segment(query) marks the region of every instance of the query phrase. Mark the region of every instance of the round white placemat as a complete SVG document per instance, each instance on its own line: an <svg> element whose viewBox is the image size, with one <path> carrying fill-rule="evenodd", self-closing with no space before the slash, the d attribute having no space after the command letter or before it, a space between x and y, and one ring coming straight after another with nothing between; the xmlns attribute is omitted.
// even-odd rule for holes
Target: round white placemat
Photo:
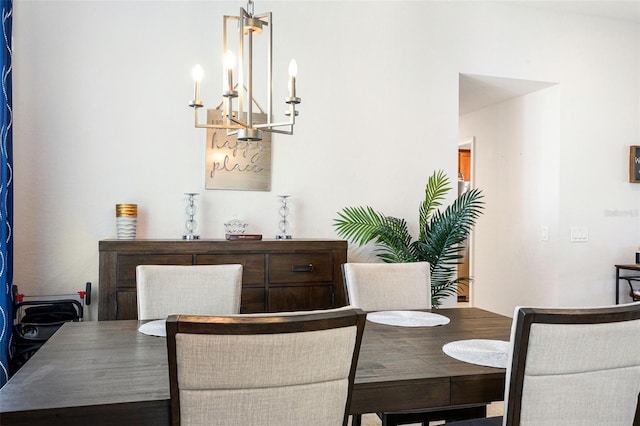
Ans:
<svg viewBox="0 0 640 426"><path fill-rule="evenodd" d="M377 323L388 325L408 327L414 327L435 326L448 324L450 320L449 318L439 314L417 311L380 311L367 313L367 320Z"/></svg>
<svg viewBox="0 0 640 426"><path fill-rule="evenodd" d="M142 324L138 329L138 331L144 334L154 336L162 337L166 337L166 320L155 320Z"/></svg>
<svg viewBox="0 0 640 426"><path fill-rule="evenodd" d="M509 341L477 339L470 339L451 342L444 345L442 349L445 354L461 361L479 365L500 368L506 368L508 361Z"/></svg>

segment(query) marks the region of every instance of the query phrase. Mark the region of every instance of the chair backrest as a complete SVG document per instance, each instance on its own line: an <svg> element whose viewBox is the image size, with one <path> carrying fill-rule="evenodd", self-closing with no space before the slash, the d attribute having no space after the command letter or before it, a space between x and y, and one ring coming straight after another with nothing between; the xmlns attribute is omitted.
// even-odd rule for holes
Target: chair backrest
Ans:
<svg viewBox="0 0 640 426"><path fill-rule="evenodd" d="M414 262L412 263L346 263L342 265L345 286L350 305L368 311L427 309L432 308L431 301L430 267L428 262Z"/></svg>
<svg viewBox="0 0 640 426"><path fill-rule="evenodd" d="M640 391L640 303L609 307L582 309L563 309L515 308L511 340L511 364L507 371L509 381L505 397L504 425L588 425L629 426L633 424Z"/></svg>
<svg viewBox="0 0 640 426"><path fill-rule="evenodd" d="M240 307L242 280L242 265L236 264L228 265L139 265L136 269L138 320L149 320L164 319L173 314L210 315L223 315L239 313Z"/></svg>
<svg viewBox="0 0 640 426"><path fill-rule="evenodd" d="M275 314L263 315L214 317L198 316L170 316L167 321L167 335L172 425L314 426L347 425L351 396L366 314L357 309L339 309L321 312L280 315Z"/></svg>

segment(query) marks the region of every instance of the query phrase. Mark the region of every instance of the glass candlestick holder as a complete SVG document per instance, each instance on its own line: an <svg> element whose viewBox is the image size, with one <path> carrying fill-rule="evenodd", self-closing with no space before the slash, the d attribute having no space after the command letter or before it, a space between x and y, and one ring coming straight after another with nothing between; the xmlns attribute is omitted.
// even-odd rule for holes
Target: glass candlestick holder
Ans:
<svg viewBox="0 0 640 426"><path fill-rule="evenodd" d="M279 216L280 214L279 229L280 232L276 235L276 239L292 239L290 232L290 224L288 219L289 213L289 208L287 204L289 195L279 195L280 201Z"/></svg>
<svg viewBox="0 0 640 426"><path fill-rule="evenodd" d="M195 234L195 231L197 227L197 223L195 217L197 210L195 204L195 197L200 194L196 193L185 193L187 196L187 205L186 209L187 219L185 224L186 232L183 236L183 240L195 240L200 238L199 235Z"/></svg>

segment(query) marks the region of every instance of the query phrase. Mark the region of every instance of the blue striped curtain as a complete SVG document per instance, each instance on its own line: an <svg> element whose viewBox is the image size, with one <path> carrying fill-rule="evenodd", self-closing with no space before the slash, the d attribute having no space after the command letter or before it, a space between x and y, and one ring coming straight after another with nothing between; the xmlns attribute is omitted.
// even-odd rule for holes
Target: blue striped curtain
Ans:
<svg viewBox="0 0 640 426"><path fill-rule="evenodd" d="M2 0L2 8L1 13L3 38L2 51L0 55L0 66L2 70L2 97L0 117L1 142L0 151L0 284L3 291L0 297L0 324L2 328L0 332L0 387L4 385L9 377L9 352L13 323L12 283L13 279L13 210L12 149L12 0Z"/></svg>

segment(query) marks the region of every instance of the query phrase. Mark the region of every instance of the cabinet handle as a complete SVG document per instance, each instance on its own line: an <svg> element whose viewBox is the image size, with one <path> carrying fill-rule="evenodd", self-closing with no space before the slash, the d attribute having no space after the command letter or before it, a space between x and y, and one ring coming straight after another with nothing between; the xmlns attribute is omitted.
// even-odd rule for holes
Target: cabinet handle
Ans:
<svg viewBox="0 0 640 426"><path fill-rule="evenodd" d="M312 272L314 268L312 263L307 265L292 265L291 268L291 272Z"/></svg>

